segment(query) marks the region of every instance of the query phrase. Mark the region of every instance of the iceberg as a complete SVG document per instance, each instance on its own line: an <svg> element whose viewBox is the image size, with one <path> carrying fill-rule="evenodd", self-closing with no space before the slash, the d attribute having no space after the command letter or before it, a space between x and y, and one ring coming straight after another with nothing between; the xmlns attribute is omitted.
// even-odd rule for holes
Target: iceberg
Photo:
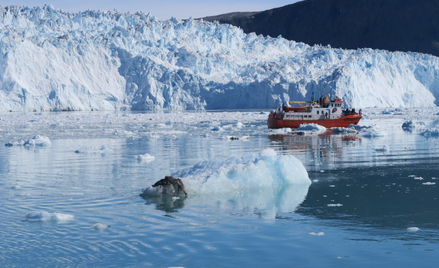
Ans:
<svg viewBox="0 0 439 268"><path fill-rule="evenodd" d="M327 46L312 46L284 39L259 36L253 33L247 34L237 27L190 19L185 21L174 19L162 21L147 13L120 13L116 11L91 11L68 13L48 5L42 7L0 6L0 111L144 110L165 109L173 110L196 109L229 109L274 108L293 100L308 100L313 93L324 91L344 99L346 107L425 107L438 105L439 59L433 56L416 53L406 53L367 49L349 50L338 49Z"/></svg>
<svg viewBox="0 0 439 268"><path fill-rule="evenodd" d="M265 218L274 218L277 212L292 212L304 201L311 183L306 170L301 161L290 155L279 155L272 149L266 149L257 154L248 154L241 157L232 157L222 160L203 161L190 168L183 169L171 175L176 178L181 178L188 193L187 197L183 203L196 205L203 204L217 206L222 208L231 206L235 209L248 209L253 210ZM164 194L159 187L154 188L150 186L143 189L141 196L149 201L147 203L164 202L177 202L174 199L156 199ZM178 198L178 203L183 201Z"/></svg>

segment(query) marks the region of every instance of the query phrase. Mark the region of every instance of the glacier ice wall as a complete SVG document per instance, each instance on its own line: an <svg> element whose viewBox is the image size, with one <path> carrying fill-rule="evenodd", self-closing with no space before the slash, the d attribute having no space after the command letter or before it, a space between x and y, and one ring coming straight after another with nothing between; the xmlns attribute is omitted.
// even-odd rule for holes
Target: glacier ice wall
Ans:
<svg viewBox="0 0 439 268"><path fill-rule="evenodd" d="M345 50L319 46L310 46L281 38L272 38L243 33L240 29L233 26L194 20L181 21L175 19L160 21L150 14L137 13L133 14L114 11L89 11L77 13L67 13L49 6L35 8L16 6L0 7L0 111L98 110L192 109L275 108L285 101L309 99L313 91L317 96L322 91L342 97L348 107L412 107L437 105L439 93L439 61L437 57L415 53L401 53L367 49Z"/></svg>

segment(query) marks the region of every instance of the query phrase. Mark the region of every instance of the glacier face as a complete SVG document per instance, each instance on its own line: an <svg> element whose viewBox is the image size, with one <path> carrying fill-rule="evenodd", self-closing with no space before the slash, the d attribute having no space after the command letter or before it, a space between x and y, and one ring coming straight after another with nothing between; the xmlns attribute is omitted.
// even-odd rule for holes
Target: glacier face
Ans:
<svg viewBox="0 0 439 268"><path fill-rule="evenodd" d="M319 46L310 46L281 38L272 38L243 33L240 29L233 26L194 20L181 21L176 19L161 21L149 14L137 13L133 14L114 11L89 11L77 13L67 13L49 6L35 8L16 6L0 7L0 111L100 110L191 109L219 109L274 108L291 100L309 100L313 92L319 97L321 90L342 97L348 107L408 107L431 106L438 104L439 88L439 61L437 57L415 53L405 53L366 49L345 50Z"/></svg>

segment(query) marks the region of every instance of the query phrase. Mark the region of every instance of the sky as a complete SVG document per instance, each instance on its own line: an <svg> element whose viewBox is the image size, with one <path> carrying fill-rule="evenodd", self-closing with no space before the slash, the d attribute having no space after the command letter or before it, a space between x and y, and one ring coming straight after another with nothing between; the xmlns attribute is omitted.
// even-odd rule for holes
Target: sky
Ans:
<svg viewBox="0 0 439 268"><path fill-rule="evenodd" d="M126 0L122 1L108 0L76 0L74 1L68 0L2 0L0 4L4 6L10 5L37 6L43 6L46 4L50 4L57 9L73 12L84 11L89 9L96 10L112 10L116 9L122 12L129 12L134 13L138 11L152 14L159 19L166 20L174 17L178 19L197 18L233 12L244 11L262 11L287 5L293 3L300 1L298 0L204 0Z"/></svg>

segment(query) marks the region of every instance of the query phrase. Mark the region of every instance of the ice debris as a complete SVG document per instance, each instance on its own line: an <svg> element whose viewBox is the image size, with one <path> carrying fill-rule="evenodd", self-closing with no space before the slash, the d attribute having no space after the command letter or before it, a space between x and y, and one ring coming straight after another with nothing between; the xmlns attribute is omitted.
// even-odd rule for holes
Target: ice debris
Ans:
<svg viewBox="0 0 439 268"><path fill-rule="evenodd" d="M374 149L376 150L374 151L381 152L388 152L390 149L391 148L387 145L385 145L381 148Z"/></svg>
<svg viewBox="0 0 439 268"><path fill-rule="evenodd" d="M155 160L155 157L147 153L143 155L137 155L136 158L139 162L144 163L149 163Z"/></svg>
<svg viewBox="0 0 439 268"><path fill-rule="evenodd" d="M324 234L324 232L320 232L316 233L314 232L310 232L309 235L314 236L323 236Z"/></svg>
<svg viewBox="0 0 439 268"><path fill-rule="evenodd" d="M97 223L93 225L93 228L98 231L102 231L112 226L100 223Z"/></svg>
<svg viewBox="0 0 439 268"><path fill-rule="evenodd" d="M311 123L309 124L301 124L297 130L298 131L304 131L321 132L325 132L326 130L327 129L323 126L317 124Z"/></svg>
<svg viewBox="0 0 439 268"><path fill-rule="evenodd" d="M89 147L85 149L80 150L76 150L75 153L80 154L97 154L95 153L105 154L112 151L112 150L108 148L104 145L99 148L95 147Z"/></svg>
<svg viewBox="0 0 439 268"><path fill-rule="evenodd" d="M54 213L50 213L42 211L31 211L26 214L27 221L49 221L62 222L69 221L74 219L74 216L69 214Z"/></svg>

